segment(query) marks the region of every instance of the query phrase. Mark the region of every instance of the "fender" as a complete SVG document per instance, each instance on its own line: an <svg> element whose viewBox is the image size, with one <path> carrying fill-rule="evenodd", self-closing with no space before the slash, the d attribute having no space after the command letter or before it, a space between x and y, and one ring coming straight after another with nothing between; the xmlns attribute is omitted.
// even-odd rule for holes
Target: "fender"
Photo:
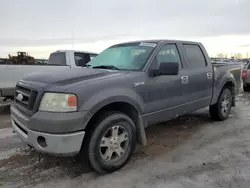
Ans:
<svg viewBox="0 0 250 188"><path fill-rule="evenodd" d="M135 107L139 114L142 114L144 110L144 105L142 98L137 93L130 89L124 88L113 88L115 89L111 89L103 90L99 92L94 94L83 104L82 105L79 110L84 110L89 111L93 114L95 114L98 110L107 105L116 102L125 102L130 104Z"/></svg>
<svg viewBox="0 0 250 188"><path fill-rule="evenodd" d="M145 127L143 123L141 114L143 113L144 109L142 98L136 93L132 90L121 88L114 88L116 89L106 90L102 91L95 94L90 98L81 106L80 110L86 110L90 111L92 115L88 118L88 120L85 125L86 127L86 125L96 112L98 111L105 106L112 103L117 102L125 102L131 105L136 109L138 113L137 125L138 133L137 131L138 137L138 142L144 147L147 143L146 135L145 131Z"/></svg>
<svg viewBox="0 0 250 188"><path fill-rule="evenodd" d="M227 72L221 79L217 80L219 78L216 78L215 83L213 90L213 95L212 99L211 104L212 105L216 103L217 103L219 96L223 88L227 82L232 82L235 86L235 79L233 74L229 72Z"/></svg>

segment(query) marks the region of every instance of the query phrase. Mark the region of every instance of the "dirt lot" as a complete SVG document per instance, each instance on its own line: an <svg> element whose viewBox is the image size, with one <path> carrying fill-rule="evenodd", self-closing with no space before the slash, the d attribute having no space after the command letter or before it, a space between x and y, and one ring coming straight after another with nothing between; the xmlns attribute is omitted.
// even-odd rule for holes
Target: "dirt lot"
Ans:
<svg viewBox="0 0 250 188"><path fill-rule="evenodd" d="M148 145L144 148L138 146L129 164L117 172L103 176L98 175L91 170L87 164L81 164L77 158L58 158L39 154L23 144L19 138L13 133L10 127L9 114L9 107L0 107L0 187L78 187L105 187L109 188L122 187L140 187L145 188L149 187L158 188L165 187L172 188L191 187L189 188L202 187L250 187L250 125L249 121L250 117L250 94L245 93L237 99L237 106L228 120L224 122L214 122L210 119L207 108L193 114L162 124L147 128Z"/></svg>

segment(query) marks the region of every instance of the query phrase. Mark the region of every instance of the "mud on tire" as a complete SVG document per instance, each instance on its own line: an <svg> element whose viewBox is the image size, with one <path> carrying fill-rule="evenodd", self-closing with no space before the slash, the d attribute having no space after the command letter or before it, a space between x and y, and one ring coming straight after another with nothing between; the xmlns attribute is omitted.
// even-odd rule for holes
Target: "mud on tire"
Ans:
<svg viewBox="0 0 250 188"><path fill-rule="evenodd" d="M232 93L229 88L224 88L222 91L216 104L210 106L209 110L210 112L211 117L215 120L219 121L223 121L223 120L227 119L231 111L232 103Z"/></svg>
<svg viewBox="0 0 250 188"><path fill-rule="evenodd" d="M136 128L134 122L126 115L122 113L118 112L106 112L100 116L100 119L96 121L96 122L85 143L85 148L80 152L84 152L87 155L90 165L96 172L101 173L109 173L117 170L123 167L127 162L130 158L135 148L136 142Z"/></svg>

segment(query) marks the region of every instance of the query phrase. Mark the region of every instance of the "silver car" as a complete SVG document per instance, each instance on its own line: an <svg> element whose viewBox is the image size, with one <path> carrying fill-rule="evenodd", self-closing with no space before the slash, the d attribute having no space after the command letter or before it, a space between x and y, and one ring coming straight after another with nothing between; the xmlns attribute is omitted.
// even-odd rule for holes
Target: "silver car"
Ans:
<svg viewBox="0 0 250 188"><path fill-rule="evenodd" d="M248 63L244 69L242 71L243 87L244 91L250 91L250 62L248 62Z"/></svg>

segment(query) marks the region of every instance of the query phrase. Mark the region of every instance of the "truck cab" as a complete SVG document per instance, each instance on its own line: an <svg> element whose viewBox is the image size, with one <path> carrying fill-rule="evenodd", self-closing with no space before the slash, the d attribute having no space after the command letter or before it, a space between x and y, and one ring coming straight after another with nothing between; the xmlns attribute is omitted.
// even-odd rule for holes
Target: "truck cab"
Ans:
<svg viewBox="0 0 250 188"><path fill-rule="evenodd" d="M71 68L76 68L84 66L86 64L96 56L97 56L97 53L90 52L86 51L82 51L66 50L59 50L50 54L48 61L48 65L67 66L68 66Z"/></svg>

